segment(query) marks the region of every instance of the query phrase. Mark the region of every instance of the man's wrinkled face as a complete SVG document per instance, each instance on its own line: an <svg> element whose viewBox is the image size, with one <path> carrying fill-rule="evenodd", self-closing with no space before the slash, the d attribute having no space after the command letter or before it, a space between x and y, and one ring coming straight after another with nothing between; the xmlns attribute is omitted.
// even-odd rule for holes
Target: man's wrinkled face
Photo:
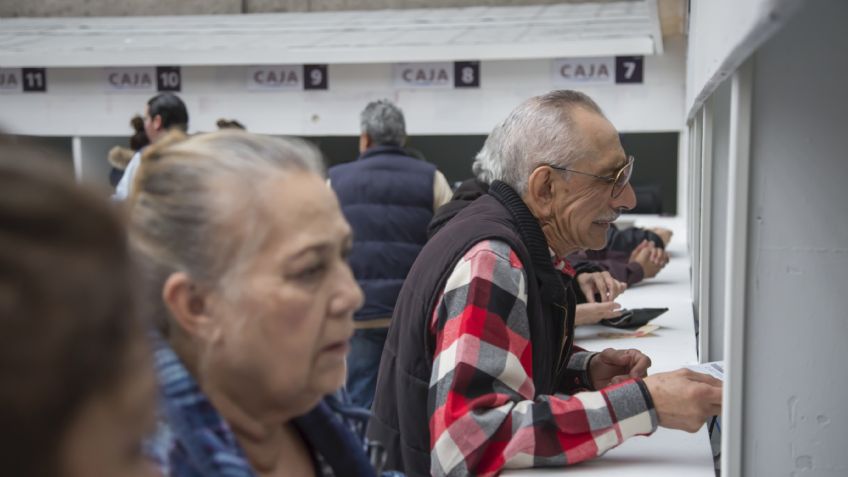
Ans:
<svg viewBox="0 0 848 477"><path fill-rule="evenodd" d="M554 178L553 219L558 233L554 236L564 244L551 244L555 250L600 249L604 247L610 223L617 219L622 210L631 209L636 205L635 193L629 183L617 198L612 197L612 184L595 177L557 170ZM604 177L613 177L628 161L621 144L618 133L609 121L593 112L578 107L572 115L584 152L583 156L568 167L573 170Z"/></svg>

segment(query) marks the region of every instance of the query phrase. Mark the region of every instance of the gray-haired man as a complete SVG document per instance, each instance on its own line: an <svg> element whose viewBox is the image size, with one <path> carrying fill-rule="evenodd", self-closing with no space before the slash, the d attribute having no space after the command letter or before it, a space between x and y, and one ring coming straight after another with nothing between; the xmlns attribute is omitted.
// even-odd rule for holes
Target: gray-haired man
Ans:
<svg viewBox="0 0 848 477"><path fill-rule="evenodd" d="M406 140L405 119L400 109L386 99L369 103L361 113L360 157L355 161L336 166L329 170L330 183L338 196L343 213L354 231L354 243L349 262L366 298L365 306L355 314L357 327L348 358L348 390L354 403L369 409L373 400L379 363L396 299L409 270L427 239L426 231L434 211L450 199L451 190L443 174L433 165L410 155L403 147Z"/></svg>
<svg viewBox="0 0 848 477"><path fill-rule="evenodd" d="M368 435L385 446L388 456L385 468L402 471L409 476L497 475L502 469L569 465L599 456L630 437L653 433L658 426L695 431L721 410L722 382L686 369L647 376L650 359L637 350L605 350L596 354L573 346L576 305L574 270L564 257L577 250L603 248L610 223L637 202L629 180L635 161L623 151L617 131L592 99L576 91L555 91L529 99L517 107L486 139L488 193L475 200L444 225L421 251L396 302L395 315L385 346Z"/></svg>

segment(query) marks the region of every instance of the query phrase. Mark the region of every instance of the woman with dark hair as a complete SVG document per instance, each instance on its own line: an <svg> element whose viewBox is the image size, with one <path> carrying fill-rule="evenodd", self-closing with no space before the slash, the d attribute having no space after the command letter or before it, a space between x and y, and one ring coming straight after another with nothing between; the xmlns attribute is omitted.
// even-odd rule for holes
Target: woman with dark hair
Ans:
<svg viewBox="0 0 848 477"><path fill-rule="evenodd" d="M116 187L120 181L127 167L133 156L150 142L146 134L143 117L136 115L131 118L130 124L134 131L129 141L129 148L118 146L113 147L109 152L107 159L111 166L109 179L111 187Z"/></svg>
<svg viewBox="0 0 848 477"><path fill-rule="evenodd" d="M133 276L123 226L109 206L93 194L78 188L72 180L41 165L39 154L23 148L0 145L0 430L0 467L3 475L34 477L88 477L95 476L136 477L157 475L142 453L141 441L155 423L155 381L148 348L140 323L133 314L132 283Z"/></svg>

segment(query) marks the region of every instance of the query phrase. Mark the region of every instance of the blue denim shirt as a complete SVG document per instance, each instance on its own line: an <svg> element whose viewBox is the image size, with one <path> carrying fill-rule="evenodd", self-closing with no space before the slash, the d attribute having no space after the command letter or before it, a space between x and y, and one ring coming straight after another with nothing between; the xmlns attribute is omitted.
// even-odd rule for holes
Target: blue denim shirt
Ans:
<svg viewBox="0 0 848 477"><path fill-rule="evenodd" d="M146 451L157 464L163 475L173 477L257 477L230 428L213 406L171 348L159 336L153 338L155 365L159 380L161 420L156 434L147 442ZM310 412L295 419L293 423L312 452L320 477L348 476L375 477L376 473L365 451L366 447L361 437L362 424L367 416L367 411L349 407L336 396L329 396Z"/></svg>

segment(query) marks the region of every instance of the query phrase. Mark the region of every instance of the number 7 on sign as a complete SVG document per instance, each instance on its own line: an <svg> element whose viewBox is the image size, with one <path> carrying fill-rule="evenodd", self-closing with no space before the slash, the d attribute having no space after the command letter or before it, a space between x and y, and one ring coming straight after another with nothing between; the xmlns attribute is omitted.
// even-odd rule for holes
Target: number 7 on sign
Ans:
<svg viewBox="0 0 848 477"><path fill-rule="evenodd" d="M616 68L615 67L616 72L615 83L643 83L643 56L619 56L615 58Z"/></svg>

